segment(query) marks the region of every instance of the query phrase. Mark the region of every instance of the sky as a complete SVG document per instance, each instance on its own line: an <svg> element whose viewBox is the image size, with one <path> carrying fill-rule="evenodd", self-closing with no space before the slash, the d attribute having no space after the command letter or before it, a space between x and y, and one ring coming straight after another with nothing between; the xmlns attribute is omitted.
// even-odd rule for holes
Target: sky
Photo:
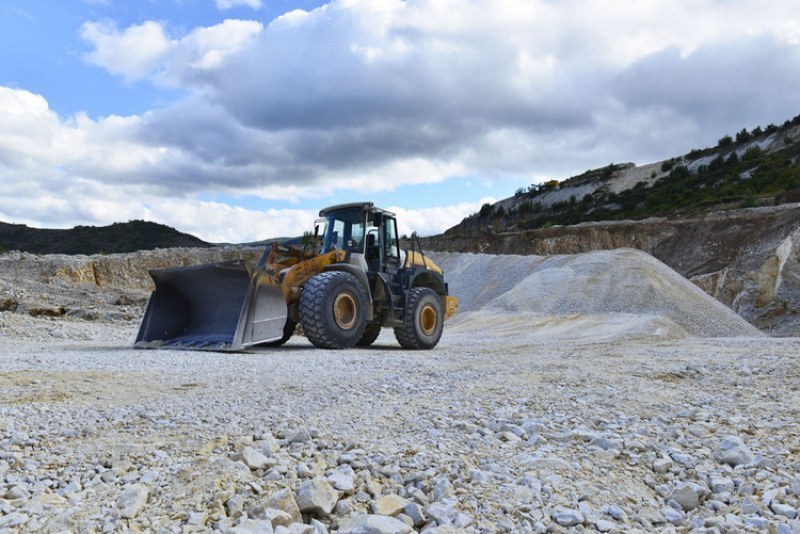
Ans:
<svg viewBox="0 0 800 534"><path fill-rule="evenodd" d="M165 224L213 242L244 242L299 234L311 228L321 207L365 199L396 212L401 233L436 234L489 203L512 195L517 188L552 179L562 180L589 169L622 162L649 163L715 144L722 135L784 121L800 113L800 6L793 0L161 0L0 0L0 221L53 229L145 219Z"/></svg>

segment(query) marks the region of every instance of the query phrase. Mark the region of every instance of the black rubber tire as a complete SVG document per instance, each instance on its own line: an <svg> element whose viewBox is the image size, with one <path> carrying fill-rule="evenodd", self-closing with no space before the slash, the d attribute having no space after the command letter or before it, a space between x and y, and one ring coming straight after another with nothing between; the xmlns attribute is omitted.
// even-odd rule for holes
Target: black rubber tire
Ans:
<svg viewBox="0 0 800 534"><path fill-rule="evenodd" d="M305 336L317 347L331 349L353 348L362 337L366 326L367 296L360 282L350 273L339 271L330 271L316 275L304 284L300 302L300 317Z"/></svg>
<svg viewBox="0 0 800 534"><path fill-rule="evenodd" d="M270 347L276 347L284 345L293 335L295 331L296 325L294 321L287 317L286 322L284 326L283 332L283 336L279 339L274 341L268 342L261 344L261 346Z"/></svg>
<svg viewBox="0 0 800 534"><path fill-rule="evenodd" d="M382 325L379 323L368 323L360 340L358 341L357 346L360 346L364 347L372 345L381 333Z"/></svg>
<svg viewBox="0 0 800 534"><path fill-rule="evenodd" d="M402 347L407 349L424 350L431 349L436 346L440 339L443 331L444 307L442 298L433 290L429 288L412 288L406 296L403 327L394 327L395 336Z"/></svg>

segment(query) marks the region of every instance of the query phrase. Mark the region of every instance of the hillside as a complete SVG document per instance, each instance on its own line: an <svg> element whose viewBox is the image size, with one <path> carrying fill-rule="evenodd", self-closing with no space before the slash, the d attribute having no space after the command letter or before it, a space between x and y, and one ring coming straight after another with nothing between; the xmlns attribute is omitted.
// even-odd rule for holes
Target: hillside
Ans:
<svg viewBox="0 0 800 534"><path fill-rule="evenodd" d="M485 204L479 212L465 219L446 234L461 234L486 231L497 232L532 229L594 221L637 220L652 217L684 218L719 210L774 205L800 201L800 114L780 126L770 125L765 128L743 129L734 136L726 135L720 139L715 147L693 150L682 156L641 166L632 163L608 165L559 182L555 180L518 189L514 195L493 205Z"/></svg>
<svg viewBox="0 0 800 534"><path fill-rule="evenodd" d="M759 328L773 335L786 336L800 336L800 203L777 206L720 211L678 219L652 218L639 221L611 221L498 233L482 232L471 234L450 234L421 239L424 250L479 253L547 256L561 254L573 254L630 247L647 252L666 264Z"/></svg>
<svg viewBox="0 0 800 534"><path fill-rule="evenodd" d="M569 254L632 247L653 255L762 330L781 336L796 336L800 330L800 202L800 115L778 127L757 128L720 139L716 147L691 151L686 155L642 166L612 164L601 169L591 170L560 183L555 180L518 190L514 196L484 208L441 235L423 239L423 248L440 251L538 255Z"/></svg>
<svg viewBox="0 0 800 534"><path fill-rule="evenodd" d="M123 223L117 223L107 226L79 226L69 229L42 229L0 222L0 250L14 250L42 254L93 254L130 252L160 248L189 247L207 247L211 245L191 235L180 232L166 225L140 220L136 220Z"/></svg>

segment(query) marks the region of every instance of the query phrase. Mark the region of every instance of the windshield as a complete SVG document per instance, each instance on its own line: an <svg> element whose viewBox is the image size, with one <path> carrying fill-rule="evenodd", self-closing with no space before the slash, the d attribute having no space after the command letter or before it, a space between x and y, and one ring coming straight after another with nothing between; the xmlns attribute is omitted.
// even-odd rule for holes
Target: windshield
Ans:
<svg viewBox="0 0 800 534"><path fill-rule="evenodd" d="M361 208L348 208L328 213L325 219L325 225L323 231L323 252L329 251L335 248L344 249L354 249L363 252L363 244L365 232L366 212Z"/></svg>

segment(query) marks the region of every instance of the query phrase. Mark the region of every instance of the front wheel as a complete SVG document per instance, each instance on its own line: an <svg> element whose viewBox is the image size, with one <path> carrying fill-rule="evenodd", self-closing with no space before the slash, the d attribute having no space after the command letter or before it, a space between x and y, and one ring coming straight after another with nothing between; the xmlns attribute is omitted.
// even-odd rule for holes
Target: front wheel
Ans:
<svg viewBox="0 0 800 534"><path fill-rule="evenodd" d="M394 327L395 336L402 347L408 349L431 349L436 346L439 341L443 331L444 308L442 298L432 289L423 287L411 289L406 296L403 327Z"/></svg>
<svg viewBox="0 0 800 534"><path fill-rule="evenodd" d="M357 279L349 273L340 271L331 271L322 273L310 279L304 284L300 302L300 319L306 337L316 346L321 348L336 349L350 348L355 346L363 336L366 325L367 303L368 299L365 290Z"/></svg>

